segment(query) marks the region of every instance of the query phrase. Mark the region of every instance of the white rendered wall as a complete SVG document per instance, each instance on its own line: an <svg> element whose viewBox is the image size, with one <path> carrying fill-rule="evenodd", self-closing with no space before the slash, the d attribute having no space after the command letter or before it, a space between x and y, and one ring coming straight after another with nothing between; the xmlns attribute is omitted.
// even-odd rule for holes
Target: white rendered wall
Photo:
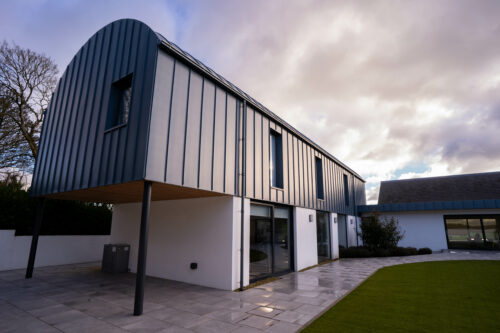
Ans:
<svg viewBox="0 0 500 333"><path fill-rule="evenodd" d="M316 213L316 211L310 209L295 207L294 210L294 228L295 260L295 270L298 271L304 268L318 264L317 247ZM309 221L310 214L312 217L312 222Z"/></svg>
<svg viewBox="0 0 500 333"><path fill-rule="evenodd" d="M161 201L155 201L151 203L146 274L153 276L222 289L231 290L237 288L239 283L239 264L235 266L239 259L239 244L240 238L239 229L241 221L241 199L236 197L212 197L207 198ZM132 272L136 272L137 254L141 208L140 203L114 205L111 238L111 243L127 243L131 245L129 267ZM191 262L195 262L199 265L195 271L190 268ZM249 234L249 220L246 224L246 240ZM246 262L249 262L249 253L247 244L246 257ZM246 271L245 275L248 280L248 267L245 267ZM247 203L246 215L249 211L249 204Z"/></svg>
<svg viewBox="0 0 500 333"><path fill-rule="evenodd" d="M101 261L102 257L104 244L109 243L109 236L104 235L90 236L39 236L39 240L37 250L35 262L35 267L79 263L97 261ZM15 236L15 230L0 230L0 271L4 270L21 269L26 268L31 244L32 236Z"/></svg>
<svg viewBox="0 0 500 333"><path fill-rule="evenodd" d="M389 218L392 216L398 218L400 227L405 233L404 238L399 242L399 246L405 247L409 246L419 248L424 247L428 247L435 251L439 251L443 249L447 249L446 233L444 223L444 215L464 215L487 214L500 214L500 210L464 210L462 211L455 210L451 211L431 211L409 212L402 212L388 213L381 215Z"/></svg>
<svg viewBox="0 0 500 333"><path fill-rule="evenodd" d="M239 288L240 284L240 265L241 261L240 259L241 251L240 253L241 245L241 198L235 197L233 211L234 214L233 219L234 223L233 234L233 246L232 244L233 252L233 277L232 279L233 283L232 290ZM249 198L244 200L245 205L244 210L244 256L243 285L245 286L249 284L249 274L250 252L250 202Z"/></svg>
<svg viewBox="0 0 500 333"><path fill-rule="evenodd" d="M330 230L331 230L330 234L331 238L331 243L330 241L331 247L332 259L338 259L339 257L339 250L338 229L338 225L337 214L335 213L331 213L330 216Z"/></svg>

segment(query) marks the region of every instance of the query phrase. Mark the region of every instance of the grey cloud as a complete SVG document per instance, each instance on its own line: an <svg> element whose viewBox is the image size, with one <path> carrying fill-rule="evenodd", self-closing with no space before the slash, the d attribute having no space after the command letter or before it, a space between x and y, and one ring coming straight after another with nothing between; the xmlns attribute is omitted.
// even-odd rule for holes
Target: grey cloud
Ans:
<svg viewBox="0 0 500 333"><path fill-rule="evenodd" d="M453 172L474 172L498 170L500 163L500 137L497 133L500 123L500 42L500 2L494 1L295 1L179 1L164 3L158 0L145 7L140 2L110 3L95 2L91 8L80 2L42 12L48 27L39 30L19 13L25 6L9 4L9 10L16 12L21 23L16 23L16 16L0 15L5 21L0 28L14 36L33 33L45 52L56 57L72 53L99 27L120 16L132 16L143 20L237 85L366 177L380 178L393 177L396 170L419 163ZM426 103L439 107L421 112ZM378 191L370 190L369 197L375 199ZM13 32L17 24L22 26L17 34ZM64 31L65 25L77 29ZM27 17L33 17L37 11L31 11Z"/></svg>

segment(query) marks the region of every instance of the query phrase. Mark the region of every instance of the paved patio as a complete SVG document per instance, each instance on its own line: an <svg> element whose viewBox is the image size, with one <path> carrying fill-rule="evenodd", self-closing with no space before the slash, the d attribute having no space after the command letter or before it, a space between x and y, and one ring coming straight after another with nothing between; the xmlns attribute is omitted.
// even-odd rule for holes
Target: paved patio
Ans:
<svg viewBox="0 0 500 333"><path fill-rule="evenodd" d="M344 259L302 272L289 274L276 281L242 292L224 291L155 278L147 278L146 283L144 315L137 317L132 316L135 276L131 274L112 275L100 273L98 263L57 266L36 269L33 280L24 280L24 270L0 271L0 332L202 332L296 332L329 308L381 267L405 263L441 260L466 260L471 259L500 260L500 252L453 251L455 252L419 256L363 259Z"/></svg>

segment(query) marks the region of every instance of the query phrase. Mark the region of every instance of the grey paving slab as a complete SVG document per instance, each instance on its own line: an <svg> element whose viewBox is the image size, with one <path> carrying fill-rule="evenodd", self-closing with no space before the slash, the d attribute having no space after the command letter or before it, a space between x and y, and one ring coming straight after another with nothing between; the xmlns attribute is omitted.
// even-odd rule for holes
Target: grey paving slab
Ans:
<svg viewBox="0 0 500 333"><path fill-rule="evenodd" d="M255 315L251 315L251 316L239 322L239 324L243 325L262 330L266 329L275 323L277 322L271 319Z"/></svg>
<svg viewBox="0 0 500 333"><path fill-rule="evenodd" d="M93 263L35 268L35 278L24 280L24 270L0 271L0 332L151 332L173 333L220 332L252 333L257 332L293 332L298 331L336 303L379 269L386 266L425 261L450 260L500 260L500 252L462 251L453 251L444 253L420 256L360 259L344 259L313 268L304 272L297 272L284 275L277 280L242 292L225 291L168 280L147 277L146 281L144 315L133 317L135 274L112 275L101 273L98 264Z"/></svg>
<svg viewBox="0 0 500 333"><path fill-rule="evenodd" d="M231 332L238 328L236 325L217 320L213 319L205 319L197 325L191 328L196 332L203 333L226 333Z"/></svg>
<svg viewBox="0 0 500 333"><path fill-rule="evenodd" d="M255 309L248 312L248 313L268 318L272 318L281 313L282 313L282 311L275 308L269 307L259 307Z"/></svg>

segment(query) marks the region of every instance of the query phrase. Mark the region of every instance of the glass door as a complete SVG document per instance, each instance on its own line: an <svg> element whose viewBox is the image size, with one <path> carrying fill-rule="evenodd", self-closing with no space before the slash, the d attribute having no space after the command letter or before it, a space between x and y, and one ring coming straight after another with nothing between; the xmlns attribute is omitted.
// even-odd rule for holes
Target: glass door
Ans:
<svg viewBox="0 0 500 333"><path fill-rule="evenodd" d="M283 207L276 207L268 205L255 204L251 204L250 219L250 281L254 281L271 275L289 271L291 267L290 224L290 212L289 208Z"/></svg>
<svg viewBox="0 0 500 333"><path fill-rule="evenodd" d="M316 215L317 237L317 241L318 263L332 258L330 253L331 251L330 240L330 227L329 214L325 212L321 212L317 211Z"/></svg>
<svg viewBox="0 0 500 333"><path fill-rule="evenodd" d="M289 243L290 243L289 220L289 208L282 208L274 207L274 243L273 241L274 248L274 273L290 270L290 248Z"/></svg>
<svg viewBox="0 0 500 333"><path fill-rule="evenodd" d="M272 273L272 244L271 239L272 231L271 206L251 205L250 228L250 280L254 280Z"/></svg>

